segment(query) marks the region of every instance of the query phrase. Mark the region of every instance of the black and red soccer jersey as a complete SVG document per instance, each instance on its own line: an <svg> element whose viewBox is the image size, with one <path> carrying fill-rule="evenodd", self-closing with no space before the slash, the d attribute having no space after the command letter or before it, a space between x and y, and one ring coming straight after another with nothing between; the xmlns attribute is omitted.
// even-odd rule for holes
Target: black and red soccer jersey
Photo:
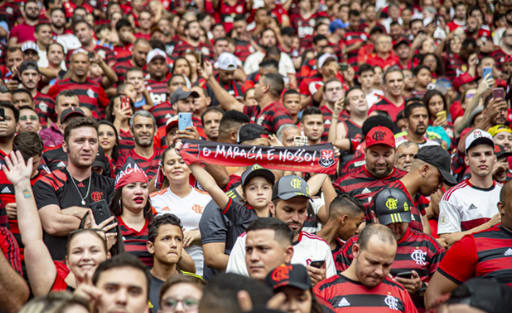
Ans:
<svg viewBox="0 0 512 313"><path fill-rule="evenodd" d="M403 286L387 277L378 285L373 288L369 288L357 281L352 280L342 275L335 275L317 284L313 289L314 294L319 298L331 304L336 313L365 313L369 312L390 313L395 313L399 312L408 313L416 313L418 312L408 292Z"/></svg>
<svg viewBox="0 0 512 313"><path fill-rule="evenodd" d="M123 241L125 252L135 255L140 260L150 269L153 265L153 259L152 255L148 252L146 246L148 239L148 226L149 222L146 220L143 228L138 231L126 225L120 216L118 216L117 219L120 228L121 234L123 237Z"/></svg>
<svg viewBox="0 0 512 313"><path fill-rule="evenodd" d="M23 275L20 256L19 254L19 250L17 242L12 233L5 227L0 227L0 249L6 259L9 263L13 269L21 275Z"/></svg>
<svg viewBox="0 0 512 313"><path fill-rule="evenodd" d="M497 225L483 231L466 236L454 244L446 253L439 266L438 271L446 277L458 284L459 284L473 277L480 277L494 279L502 283L512 287L512 231L503 227L502 225Z"/></svg>
<svg viewBox="0 0 512 313"><path fill-rule="evenodd" d="M385 186L392 182L397 180L404 176L405 172L394 168L388 176L380 179L373 176L364 165L362 168L352 173L350 173L337 179L334 183L334 187L339 191L350 195L357 198L364 204L366 219L370 221L370 209L371 201L374 195Z"/></svg>
<svg viewBox="0 0 512 313"><path fill-rule="evenodd" d="M424 233L414 230L409 227L404 235L397 243L397 250L391 271L391 275L395 276L399 273L413 270L418 273L422 281L427 282L437 269L440 262L444 254L444 250L434 238ZM335 260L336 268L342 271L346 270L350 265L353 259L352 248L360 236L356 235L349 239L344 246L341 252Z"/></svg>
<svg viewBox="0 0 512 313"><path fill-rule="evenodd" d="M67 163L67 153L65 153L62 147L62 143L58 146L49 148L43 152L43 159L47 167L52 171L57 169L61 169L66 167Z"/></svg>
<svg viewBox="0 0 512 313"><path fill-rule="evenodd" d="M344 41L345 47L349 47L356 44L360 42L366 42L368 38L367 34L363 32L359 31L349 31L345 33ZM348 53L347 54L347 63L354 68L355 71L357 71L357 66L358 64L357 60L359 49L355 49Z"/></svg>
<svg viewBox="0 0 512 313"><path fill-rule="evenodd" d="M397 180L384 187L387 188L393 188L398 189L405 193L413 205L410 209L411 215L411 220L409 224L410 228L423 232L423 226L421 216L426 214L425 209L428 206L429 202L426 198L418 194L413 199L404 185L401 180Z"/></svg>
<svg viewBox="0 0 512 313"><path fill-rule="evenodd" d="M126 154L122 157L118 159L118 163L116 165L116 169L121 169L125 161L128 157L132 158L137 164L146 174L150 180L155 176L159 167L161 154L163 151L159 148L154 145L153 147L154 151L152 156L148 158L143 157L137 154L134 149L131 150Z"/></svg>
<svg viewBox="0 0 512 313"><path fill-rule="evenodd" d="M150 95L153 102L153 105L157 105L164 102L168 100L168 79L170 78L170 74L166 78L160 81L156 81L151 79L147 79L146 82L146 88L148 91Z"/></svg>
<svg viewBox="0 0 512 313"><path fill-rule="evenodd" d="M119 155L122 156L129 153L134 147L135 145L134 138L131 132L120 129L119 132ZM116 161L118 160L113 160Z"/></svg>
<svg viewBox="0 0 512 313"><path fill-rule="evenodd" d="M193 52L204 55L208 60L213 60L213 55L211 47L208 43L201 42L195 47L184 38L182 37L175 42L174 47L172 54L173 57L183 56L187 52Z"/></svg>
<svg viewBox="0 0 512 313"><path fill-rule="evenodd" d="M45 127L49 123L49 119L56 120L55 111L55 100L51 97L49 95L43 94L38 91L33 99L35 110L39 118L41 126Z"/></svg>
<svg viewBox="0 0 512 313"><path fill-rule="evenodd" d="M345 242L339 238L335 238L335 245L334 249L331 250L335 264L337 273L341 273L343 271L341 267L338 266L338 262L335 260L341 256L339 255L343 253L343 248L346 242Z"/></svg>
<svg viewBox="0 0 512 313"><path fill-rule="evenodd" d="M327 141L330 128L332 122L333 114L334 113L328 106L324 104L324 105L320 106L319 110L320 109L322 113L324 122L324 131L322 135L322 141ZM344 109L339 115L338 117L338 121L341 121L346 115L347 113Z"/></svg>
<svg viewBox="0 0 512 313"><path fill-rule="evenodd" d="M294 123L288 113L287 109L279 102L274 102L269 104L262 109L258 106L244 106L244 113L250 117L252 121L262 126L269 132L275 134L281 125Z"/></svg>
<svg viewBox="0 0 512 313"><path fill-rule="evenodd" d="M59 93L65 90L71 90L78 95L80 104L86 107L91 111L94 118L99 119L103 117L104 108L109 104L109 100L103 88L98 83L88 79L83 83L78 83L73 81L69 78L57 81L50 89L48 95L55 100Z"/></svg>
<svg viewBox="0 0 512 313"><path fill-rule="evenodd" d="M166 125L167 120L175 115L175 112L172 106L169 101L165 101L152 107L150 111L153 115L156 121L157 127L160 127Z"/></svg>
<svg viewBox="0 0 512 313"><path fill-rule="evenodd" d="M384 97L382 97L380 101L374 104L370 109L368 113L370 114L375 111L382 111L387 112L393 121L394 122L396 122L397 115L405 108L405 98L400 106L396 106L395 104L388 99Z"/></svg>
<svg viewBox="0 0 512 313"><path fill-rule="evenodd" d="M71 177L66 169L57 169L39 179L33 186L34 194L38 209L42 208L49 205L56 205L62 210L74 206L91 207L99 204L103 204L109 207L113 195L114 183L112 179L92 171L91 176L83 181L78 181ZM67 236L54 236L44 232L44 240L54 260L63 260L65 257L65 249L67 240ZM85 205L82 204L82 197L85 197ZM87 189L90 189L88 194Z"/></svg>
<svg viewBox="0 0 512 313"><path fill-rule="evenodd" d="M136 67L137 66L134 65L130 57L130 59L123 61L119 61L119 59L113 67L113 71L114 70L118 78L118 83L120 83L124 82L126 73L129 69Z"/></svg>
<svg viewBox="0 0 512 313"><path fill-rule="evenodd" d="M254 50L251 45L250 41L240 40L236 38L234 39L235 49L234 55L240 59L240 61L245 62L248 56L254 52Z"/></svg>
<svg viewBox="0 0 512 313"><path fill-rule="evenodd" d="M225 90L231 95L234 97L239 99L243 97L243 88L242 84L241 84L235 80L233 80L230 82L225 84L220 81L218 76L216 76L216 79L220 86ZM215 106L219 105L219 103L214 93L211 89L207 83L207 88L208 94L211 99L211 106Z"/></svg>
<svg viewBox="0 0 512 313"><path fill-rule="evenodd" d="M220 20L224 27L226 33L228 33L232 30L234 21L234 17L238 15L245 15L247 11L246 2L242 0L237 0L232 6L226 1L219 1L219 8L215 12L216 19Z"/></svg>

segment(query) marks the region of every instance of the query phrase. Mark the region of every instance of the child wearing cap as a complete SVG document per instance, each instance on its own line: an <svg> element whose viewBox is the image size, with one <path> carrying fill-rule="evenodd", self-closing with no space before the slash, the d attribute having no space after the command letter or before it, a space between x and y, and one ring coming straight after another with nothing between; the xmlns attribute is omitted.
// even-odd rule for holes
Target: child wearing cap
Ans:
<svg viewBox="0 0 512 313"><path fill-rule="evenodd" d="M241 178L242 190L242 195L245 201L241 203L230 198L217 184L212 176L199 164L195 163L189 165L192 172L198 182L210 195L222 211L222 212L232 223L229 230L228 237L236 238L244 232L250 223L259 217L268 217L270 214L269 206L272 199L272 193L275 177L271 171L257 164L248 167L243 173Z"/></svg>

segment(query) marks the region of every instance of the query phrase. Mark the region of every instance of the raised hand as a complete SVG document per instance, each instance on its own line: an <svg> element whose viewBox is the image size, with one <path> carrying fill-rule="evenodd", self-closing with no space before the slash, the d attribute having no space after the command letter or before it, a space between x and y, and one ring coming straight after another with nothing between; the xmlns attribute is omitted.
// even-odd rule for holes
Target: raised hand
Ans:
<svg viewBox="0 0 512 313"><path fill-rule="evenodd" d="M32 172L33 165L31 157L26 163L20 151L15 151L17 152L12 151L5 159L5 165L3 169L7 177L14 186L22 182L30 179Z"/></svg>

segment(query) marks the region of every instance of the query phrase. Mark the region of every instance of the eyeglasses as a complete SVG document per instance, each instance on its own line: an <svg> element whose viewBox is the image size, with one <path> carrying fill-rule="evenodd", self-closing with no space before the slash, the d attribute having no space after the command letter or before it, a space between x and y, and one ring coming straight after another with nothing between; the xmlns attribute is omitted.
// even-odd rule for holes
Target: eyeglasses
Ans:
<svg viewBox="0 0 512 313"><path fill-rule="evenodd" d="M166 311L174 311L179 303L181 302L182 306L186 309L193 309L197 308L199 301L198 299L192 298L176 299L172 298L168 298L163 300L162 305L162 309Z"/></svg>
<svg viewBox="0 0 512 313"><path fill-rule="evenodd" d="M30 120L33 121L37 121L38 119L38 117L36 116L29 116L23 115L25 116L20 116L19 120L24 121Z"/></svg>

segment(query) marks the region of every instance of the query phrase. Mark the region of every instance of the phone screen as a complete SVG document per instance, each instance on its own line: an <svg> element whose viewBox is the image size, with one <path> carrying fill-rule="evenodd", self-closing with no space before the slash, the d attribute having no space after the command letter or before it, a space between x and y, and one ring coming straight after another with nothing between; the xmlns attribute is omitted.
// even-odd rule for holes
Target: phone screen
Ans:
<svg viewBox="0 0 512 313"><path fill-rule="evenodd" d="M188 127L192 127L193 126L192 121L192 113L188 113L179 113L178 116L178 126L179 130L184 130Z"/></svg>
<svg viewBox="0 0 512 313"><path fill-rule="evenodd" d="M484 67L482 72L483 78L487 78L488 75L490 79L491 77L492 79L492 67Z"/></svg>

